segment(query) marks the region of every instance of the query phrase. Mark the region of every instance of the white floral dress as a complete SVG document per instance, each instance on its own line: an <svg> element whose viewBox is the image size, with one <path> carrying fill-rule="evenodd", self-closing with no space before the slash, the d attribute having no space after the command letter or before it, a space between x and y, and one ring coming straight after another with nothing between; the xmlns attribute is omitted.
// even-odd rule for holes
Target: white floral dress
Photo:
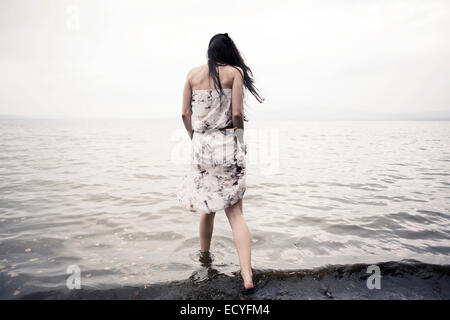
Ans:
<svg viewBox="0 0 450 320"><path fill-rule="evenodd" d="M232 89L223 89L224 94L221 96L218 91L212 90L193 90L191 103L192 109L192 127L194 132L191 144L191 163L189 171L179 186L177 195L181 205L191 211L202 213L209 213L216 212L231 206L243 198L246 188L245 157L244 146L240 143L235 131L232 127L231 94Z"/></svg>

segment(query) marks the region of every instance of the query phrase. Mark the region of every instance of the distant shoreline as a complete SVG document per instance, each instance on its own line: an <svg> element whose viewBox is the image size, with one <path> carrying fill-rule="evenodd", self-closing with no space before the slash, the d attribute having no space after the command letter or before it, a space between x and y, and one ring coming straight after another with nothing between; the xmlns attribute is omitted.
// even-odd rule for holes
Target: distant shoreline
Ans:
<svg viewBox="0 0 450 320"><path fill-rule="evenodd" d="M268 121L272 120L279 121L298 121L300 122L305 121L318 122L341 121L416 121L441 121L443 122L450 121L450 116L441 118L435 117L422 118L408 117L401 118L391 117L369 118L365 117L345 118L292 118L288 119L282 118L256 118L253 120L264 121ZM85 117L55 116L31 116L9 115L0 115L0 121L15 120L156 120L178 121L178 118L168 117L122 117Z"/></svg>

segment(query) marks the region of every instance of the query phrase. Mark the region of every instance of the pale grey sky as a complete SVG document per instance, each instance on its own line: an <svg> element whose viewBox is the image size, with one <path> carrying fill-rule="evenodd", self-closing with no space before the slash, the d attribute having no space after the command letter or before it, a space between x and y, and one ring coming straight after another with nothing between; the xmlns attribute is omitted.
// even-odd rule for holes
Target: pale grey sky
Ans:
<svg viewBox="0 0 450 320"><path fill-rule="evenodd" d="M266 100L261 106L252 98L248 100L250 116L260 118L349 118L361 116L376 117L381 114L450 114L450 0L413 1L381 0L299 1L134 1L94 0L78 1L48 0L44 1L2 0L0 4L0 114L44 116L143 117L178 117L181 109L181 92L186 73L192 67L206 62L207 41L216 33L228 32L243 53L256 78L256 83Z"/></svg>

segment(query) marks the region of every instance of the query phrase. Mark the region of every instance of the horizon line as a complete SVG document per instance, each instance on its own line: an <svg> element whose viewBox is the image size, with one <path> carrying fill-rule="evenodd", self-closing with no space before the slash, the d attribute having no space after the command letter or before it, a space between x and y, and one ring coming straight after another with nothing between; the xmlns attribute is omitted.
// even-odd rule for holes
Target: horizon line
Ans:
<svg viewBox="0 0 450 320"><path fill-rule="evenodd" d="M450 121L450 116L441 118L437 117L415 117L407 116L403 117L394 115L389 116L370 117L365 117L359 116L353 118L343 117L301 117L287 118L281 117L277 118L271 117L255 117L254 120L266 120L289 121ZM159 117L145 116L141 117L137 116L124 117L118 116L75 116L53 115L26 115L4 114L0 114L0 120L178 120L178 117L171 117L165 116Z"/></svg>

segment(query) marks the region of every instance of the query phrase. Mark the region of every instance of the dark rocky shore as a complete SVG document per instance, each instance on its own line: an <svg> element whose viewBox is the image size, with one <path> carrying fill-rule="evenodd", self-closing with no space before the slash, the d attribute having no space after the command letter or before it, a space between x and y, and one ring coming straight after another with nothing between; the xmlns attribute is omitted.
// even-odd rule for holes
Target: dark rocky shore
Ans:
<svg viewBox="0 0 450 320"><path fill-rule="evenodd" d="M257 290L251 295L244 295L240 293L241 285L241 279L239 275L230 276L222 274L212 268L205 268L194 273L189 279L138 287L121 287L101 290L85 288L74 290L63 289L33 292L20 297L19 299L169 299L183 300L190 299L196 300L211 299L217 300L226 299L240 300L263 299L280 299L450 299L450 265L431 265L412 260L398 262L386 262L377 264L381 271L380 289L367 289L367 279L372 275L367 272L368 264L340 265L327 266L310 270L254 270L254 278Z"/></svg>

